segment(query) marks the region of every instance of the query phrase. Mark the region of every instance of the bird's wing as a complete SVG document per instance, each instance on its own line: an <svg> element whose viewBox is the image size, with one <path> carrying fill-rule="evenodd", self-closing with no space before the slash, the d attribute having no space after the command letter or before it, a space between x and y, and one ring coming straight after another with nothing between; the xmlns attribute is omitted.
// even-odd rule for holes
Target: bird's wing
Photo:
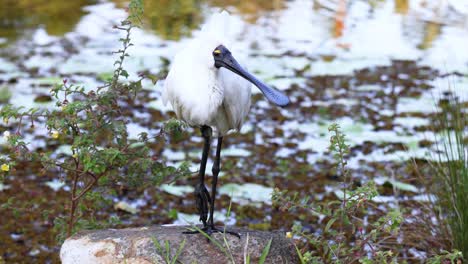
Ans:
<svg viewBox="0 0 468 264"><path fill-rule="evenodd" d="M184 120L191 125L203 125L209 123L213 118L218 108L222 104L223 98L223 89L216 83L214 74L204 67L200 67L193 64L193 61L186 59L190 56L181 56L175 58L169 73L164 83L163 100L171 103L173 109L176 113L178 117Z"/></svg>

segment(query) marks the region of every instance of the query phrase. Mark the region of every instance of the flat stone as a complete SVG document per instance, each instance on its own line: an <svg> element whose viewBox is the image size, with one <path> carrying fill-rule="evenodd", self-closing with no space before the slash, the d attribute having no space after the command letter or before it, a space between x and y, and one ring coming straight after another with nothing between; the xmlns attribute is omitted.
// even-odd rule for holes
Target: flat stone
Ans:
<svg viewBox="0 0 468 264"><path fill-rule="evenodd" d="M272 241L265 263L299 263L293 241L285 236L285 232L275 231L270 232L264 231L256 231L238 228L230 228L229 230L239 233L242 238L227 234L216 233L211 236L220 244L210 241L201 234L182 234L190 226L151 226L153 227L83 231L67 239L62 246L60 253L60 257L63 264L83 264L92 263L113 264L118 263L137 264L164 263L171 262L176 256L179 249L184 245L174 263L233 263L244 263L246 256L250 255L251 263L258 263L262 253L271 238ZM161 248L156 247L155 240L160 244ZM218 246L222 244L223 250ZM166 243L170 244L167 248Z"/></svg>

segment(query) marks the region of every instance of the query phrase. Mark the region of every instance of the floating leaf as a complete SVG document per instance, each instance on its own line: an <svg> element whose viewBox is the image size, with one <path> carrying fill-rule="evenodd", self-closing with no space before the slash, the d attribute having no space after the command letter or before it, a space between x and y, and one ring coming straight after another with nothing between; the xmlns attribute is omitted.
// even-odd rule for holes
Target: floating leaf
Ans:
<svg viewBox="0 0 468 264"><path fill-rule="evenodd" d="M136 208L132 206L126 202L122 201L120 201L114 205L114 209L117 210L121 210L129 213L134 214L138 213L139 210Z"/></svg>
<svg viewBox="0 0 468 264"><path fill-rule="evenodd" d="M130 77L129 76L128 72L126 70L122 70L120 74L120 75L125 77L126 78Z"/></svg>
<svg viewBox="0 0 468 264"><path fill-rule="evenodd" d="M406 191L418 193L418 189L416 186L406 183L391 179L389 179L386 181L396 188L403 191Z"/></svg>

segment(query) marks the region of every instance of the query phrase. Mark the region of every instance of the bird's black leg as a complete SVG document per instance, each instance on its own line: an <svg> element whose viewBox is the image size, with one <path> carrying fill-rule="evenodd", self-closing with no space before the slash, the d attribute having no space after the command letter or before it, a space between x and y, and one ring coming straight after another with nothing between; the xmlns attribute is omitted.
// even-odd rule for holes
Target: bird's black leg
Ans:
<svg viewBox="0 0 468 264"><path fill-rule="evenodd" d="M214 208L216 196L217 183L218 177L220 170L220 158L223 137L218 138L216 154L213 166L212 167L212 176L213 174L212 187L211 196L212 198L210 207L211 207L209 222L209 224L213 229L214 227L214 221L213 217L214 213Z"/></svg>
<svg viewBox="0 0 468 264"><path fill-rule="evenodd" d="M197 206L200 212L200 220L204 223L204 227L200 230L210 235L215 232L226 233L236 236L240 239L240 235L237 233L221 229L214 226L214 217L213 219L217 184L218 177L220 170L220 157L223 137L218 138L217 146L216 155L212 169L213 176L212 187L211 199L202 181L197 187L203 188L202 192L196 190L197 202ZM202 214L203 210L200 210L200 208L207 208L207 199L210 204L210 217L208 220L208 226L206 223L206 214ZM206 159L205 162L205 166L203 162L205 155L205 147L202 158L202 163L200 167L200 173L205 171ZM209 197L201 203L198 201L199 197L205 197L205 196ZM198 231L188 231L184 234L192 234L199 233ZM200 176L201 182L204 178L204 176ZM209 147L209 139L208 141L208 149ZM203 126L202 128L202 135L203 133ZM211 127L210 129L210 136L211 134ZM201 192L204 195L200 195ZM205 145L206 147L206 140Z"/></svg>
<svg viewBox="0 0 468 264"><path fill-rule="evenodd" d="M211 199L208 191L205 186L204 181L206 165L208 157L210 147L210 143L212 132L211 127L207 126L202 126L201 129L202 136L204 139L204 144L201 162L199 172L199 182L195 188L196 204L200 217L200 221L202 222L204 227L207 227L207 219L209 210L209 206L211 203Z"/></svg>
<svg viewBox="0 0 468 264"><path fill-rule="evenodd" d="M220 171L220 157L222 145L222 142L223 138L219 136L218 140L217 145L216 155L212 169L213 179L212 184L211 201L210 208L211 208L210 212L210 216L208 222L208 227L206 231L208 235L210 235L215 232L219 232L223 233L225 232L232 235L236 236L240 239L240 235L237 233L217 228L214 225L214 217L213 219L215 204L216 192L218 176Z"/></svg>
<svg viewBox="0 0 468 264"><path fill-rule="evenodd" d="M199 181L195 188L196 205L200 216L199 220L204 224L202 230L206 230L208 227L207 222L208 214L210 209L209 207L211 203L211 199L208 191L204 183L205 174L206 166L207 161L210 147L210 142L212 134L212 129L208 126L201 126L201 133L204 140L204 144L201 162L199 172ZM198 231L187 231L183 234L194 234L198 233Z"/></svg>

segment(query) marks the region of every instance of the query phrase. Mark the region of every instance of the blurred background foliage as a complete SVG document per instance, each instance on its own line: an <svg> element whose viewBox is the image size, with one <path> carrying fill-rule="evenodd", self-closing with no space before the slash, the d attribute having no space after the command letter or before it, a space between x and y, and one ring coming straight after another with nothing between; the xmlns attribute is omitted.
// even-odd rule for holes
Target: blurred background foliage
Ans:
<svg viewBox="0 0 468 264"><path fill-rule="evenodd" d="M61 36L68 32L72 31L83 15L87 13L82 7L97 3L97 0L75 0L71 1L51 0L2 0L0 11L0 36L6 37L13 40L24 33L24 31L34 29L39 25L44 27L49 35Z"/></svg>

